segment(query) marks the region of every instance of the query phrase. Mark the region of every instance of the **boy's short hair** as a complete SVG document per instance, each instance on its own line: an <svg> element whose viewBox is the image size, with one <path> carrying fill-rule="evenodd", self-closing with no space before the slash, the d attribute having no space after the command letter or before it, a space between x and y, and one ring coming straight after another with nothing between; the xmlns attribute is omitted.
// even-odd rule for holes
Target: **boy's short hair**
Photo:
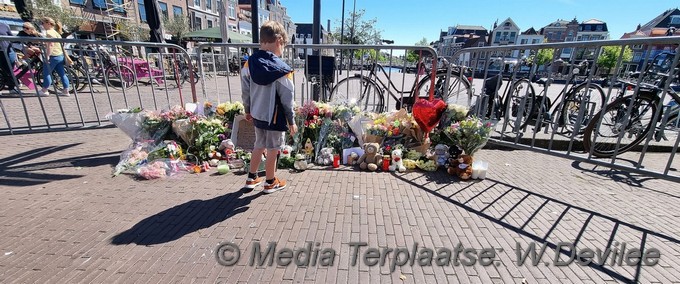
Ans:
<svg viewBox="0 0 680 284"><path fill-rule="evenodd" d="M271 43L276 41L280 36L284 43L284 44L288 44L288 36L286 31L282 24L271 20L264 23L260 29L260 43Z"/></svg>

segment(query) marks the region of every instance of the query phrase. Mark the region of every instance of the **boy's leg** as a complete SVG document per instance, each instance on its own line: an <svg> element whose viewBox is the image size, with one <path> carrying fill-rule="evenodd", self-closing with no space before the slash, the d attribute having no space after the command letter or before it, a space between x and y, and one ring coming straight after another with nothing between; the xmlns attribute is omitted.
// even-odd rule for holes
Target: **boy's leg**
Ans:
<svg viewBox="0 0 680 284"><path fill-rule="evenodd" d="M267 137L266 141L267 155L268 158L266 162L266 182L264 188L264 193L272 193L285 188L286 186L286 181L278 179L275 175L277 163L278 152L283 145L285 132L277 131L267 131Z"/></svg>
<svg viewBox="0 0 680 284"><path fill-rule="evenodd" d="M256 137L253 151L251 157L248 176L245 188L252 189L264 182L263 178L258 177L258 169L260 165L262 157L266 147L266 131L255 127L255 135Z"/></svg>

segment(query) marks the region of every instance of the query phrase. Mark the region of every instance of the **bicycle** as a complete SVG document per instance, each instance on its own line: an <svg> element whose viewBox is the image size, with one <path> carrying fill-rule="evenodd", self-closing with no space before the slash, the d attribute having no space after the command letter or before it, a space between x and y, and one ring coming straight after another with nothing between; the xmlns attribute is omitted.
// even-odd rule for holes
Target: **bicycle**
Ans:
<svg viewBox="0 0 680 284"><path fill-rule="evenodd" d="M678 67L669 68L675 53L669 52L663 52L654 57L653 62L647 70L631 74L631 78L638 78L636 82L624 79L617 81L622 84L621 90L613 101L595 115L586 128L583 140L583 145L587 152L592 150L592 154L598 157L606 158L629 151L634 147L640 144L645 137L654 129L654 135L648 139L653 139L657 142L668 139L666 135L666 131L678 132L680 123L680 96L671 88L664 90L667 81L671 80L670 86L678 83L678 78L673 78L672 73L679 74ZM671 96L670 103L660 108L663 92ZM637 89L637 92L631 95L625 95L627 89ZM658 64L660 56L667 57ZM653 83L645 82L652 79Z"/></svg>
<svg viewBox="0 0 680 284"><path fill-rule="evenodd" d="M33 89L42 86L44 77L43 70L44 67L41 59L39 55L35 55L28 59L25 64L20 67L14 69L14 75L17 80L23 83L31 89ZM73 71L66 68L66 74L71 83L69 92L72 93L79 87L78 81L74 79L78 77ZM55 70L51 73L54 87L56 88L57 92L62 92L63 88L60 77ZM7 78L0 79L0 91L8 84L3 80L11 80L8 76ZM23 58L23 54L21 50L16 50L18 58ZM27 74L35 79L35 83L31 82L29 78L26 78Z"/></svg>
<svg viewBox="0 0 680 284"><path fill-rule="evenodd" d="M502 96L497 98L496 93L500 86L501 73L485 81L485 91L493 104L488 105L486 117L492 117L496 119L504 118L513 131L524 129L532 122L537 125L536 131L540 131L542 125L553 124L553 118L556 126L565 128L567 133L573 133L576 125L580 126L577 133L582 133L590 120L593 116L592 112L601 108L605 99L604 91L600 86L594 83L582 82L577 85L576 80L582 69L588 66L585 61L580 64L566 64L567 67L573 67L564 86L554 101L547 95L548 88L554 80L546 78L541 78L535 81L538 85L543 86L543 90L537 94L531 81L526 78L519 78L507 84ZM517 64L516 68L525 63ZM553 102L560 102L558 105ZM582 110L582 106L587 107ZM560 100L564 97L564 101Z"/></svg>
<svg viewBox="0 0 680 284"><path fill-rule="evenodd" d="M431 73L426 74L420 81L415 81L411 88L407 90L397 88L392 81L388 79L386 84L379 76L378 72L382 72L385 77L389 78L389 74L382 65L376 62L372 62L368 76L361 73L340 80L332 89L329 101L334 102L340 102L344 101L352 105L359 105L362 110L380 113L385 111L385 104L384 93L387 92L396 102L396 109L406 108L410 112L417 99L428 99L432 86ZM447 68L440 68L435 72L434 97L443 100L448 103L459 102L461 96L469 103L472 98L472 89L470 80L460 73L466 69L460 66L451 65L452 70L449 78ZM443 91L448 79L448 91Z"/></svg>
<svg viewBox="0 0 680 284"><path fill-rule="evenodd" d="M100 84L100 79L109 87L117 90L130 89L135 85L136 81L135 74L133 70L127 66L120 64L115 64L113 56L109 52L100 47L99 52L100 58L102 62L96 66L86 66L82 57L76 54L69 55L74 63L67 69L71 69L77 75L74 77L79 79L75 81L79 83L77 90L80 92L84 90L87 85Z"/></svg>

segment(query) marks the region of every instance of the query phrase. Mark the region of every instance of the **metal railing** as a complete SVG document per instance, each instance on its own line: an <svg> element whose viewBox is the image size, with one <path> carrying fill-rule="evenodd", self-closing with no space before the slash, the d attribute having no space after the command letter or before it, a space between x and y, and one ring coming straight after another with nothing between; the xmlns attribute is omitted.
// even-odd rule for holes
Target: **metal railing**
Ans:
<svg viewBox="0 0 680 284"><path fill-rule="evenodd" d="M26 65L15 68L15 75L22 75L13 83L18 86L18 93L7 89L1 90L0 103L3 118L0 122L0 134L8 134L99 126L107 124L105 115L118 109L139 107L158 109L197 100L195 84L178 84L176 79L181 78L181 67L193 69L193 64L185 50L177 45L155 43L36 38L0 36L0 41L13 42L18 49L30 43L41 48L43 54L33 59L18 59ZM51 94L47 96L38 96L38 90L42 81L41 64L50 59L45 56L45 43L58 43L78 64L67 68L71 91L70 96L59 96L61 83L50 85ZM184 99L185 94L191 94L191 98ZM194 73L188 73L187 77L193 77Z"/></svg>
<svg viewBox="0 0 680 284"><path fill-rule="evenodd" d="M497 123L491 139L494 144L543 153L631 172L680 181L680 176L676 169L680 166L675 159L680 139L677 115L677 108L673 109L673 102L680 103L678 95L678 65L680 37L659 37L630 39L483 47L462 49L454 54L453 60L472 67L478 92L474 94L471 106L475 114ZM663 62L672 67L662 72L651 72L659 62L653 62L653 56L665 52L670 54ZM632 61L631 47L645 47L643 54L650 54L640 62ZM641 98L647 96L655 97L648 104L661 111L651 112L652 107L644 108L640 105ZM651 125L647 132L636 120L645 110L649 115L645 116L644 125ZM625 99L627 104L616 104ZM659 139L659 133L663 134L665 139ZM599 58L610 57L608 62ZM541 55L546 59L539 63Z"/></svg>

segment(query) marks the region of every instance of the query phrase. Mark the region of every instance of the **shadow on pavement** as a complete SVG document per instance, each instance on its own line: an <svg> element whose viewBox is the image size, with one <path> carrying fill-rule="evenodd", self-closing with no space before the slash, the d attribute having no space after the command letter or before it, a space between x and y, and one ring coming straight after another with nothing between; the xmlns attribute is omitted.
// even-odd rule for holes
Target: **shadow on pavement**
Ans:
<svg viewBox="0 0 680 284"><path fill-rule="evenodd" d="M445 195L440 192L441 188L433 190L417 182L417 178L415 179L393 174L397 178L411 185L454 205L516 233L538 243L544 243L553 251L557 248L557 244L547 239L570 210L588 215L572 244L578 250L578 244L592 219L597 218L614 223L605 248L611 248L619 227L624 227L642 235L641 242L638 248L644 252L648 237L656 237L666 242L680 245L679 239L632 224L594 211L589 209L577 206L500 181L492 179L485 180L493 183L462 203L451 198L456 195L471 188L475 181L450 195ZM566 207L544 236L537 235L524 228L539 214L552 214L546 210L540 211L549 203L557 204ZM540 200L541 203L520 227L503 220L505 219L510 213L529 197ZM484 212L512 191L520 192L524 196L499 218ZM636 266L631 278L614 270L609 266L602 266L591 262L588 266L598 271L602 272L619 281L626 283L638 283L641 270L641 262ZM490 189L497 186L510 188L480 209L473 208L469 203ZM450 184L452 177L446 174L440 172L432 174L424 175L428 181L438 184L446 180ZM560 252L566 258L571 257L571 251L560 248Z"/></svg>
<svg viewBox="0 0 680 284"><path fill-rule="evenodd" d="M142 220L126 231L122 232L111 238L110 242L115 245L135 244L140 245L152 245L164 243L176 240L186 235L202 229L210 227L225 220L248 210L250 202L263 194L261 190L256 194L243 197L244 194L253 191L249 189L241 189L241 190L220 196L207 200L193 200L173 207L153 215Z"/></svg>
<svg viewBox="0 0 680 284"><path fill-rule="evenodd" d="M119 159L119 152L100 153L75 157L71 157L45 162L26 163L34 159L80 145L79 143L65 145L44 147L20 153L4 158L0 159L0 186L13 186L17 187L37 185L55 181L79 178L84 175L55 174L42 172L44 170L73 167L94 167L104 165L115 165Z"/></svg>

